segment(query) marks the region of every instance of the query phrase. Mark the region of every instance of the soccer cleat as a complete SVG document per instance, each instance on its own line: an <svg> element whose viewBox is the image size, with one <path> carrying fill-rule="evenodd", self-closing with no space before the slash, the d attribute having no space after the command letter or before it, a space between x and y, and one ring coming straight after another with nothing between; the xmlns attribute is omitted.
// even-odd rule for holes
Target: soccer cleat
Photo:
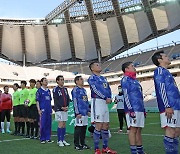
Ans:
<svg viewBox="0 0 180 154"><path fill-rule="evenodd" d="M69 146L71 145L64 140L63 143L65 146Z"/></svg>
<svg viewBox="0 0 180 154"><path fill-rule="evenodd" d="M57 146L64 147L64 145L62 141L59 141L58 144L59 145Z"/></svg>
<svg viewBox="0 0 180 154"><path fill-rule="evenodd" d="M117 154L117 152L113 150L108 147L105 149L103 147L102 152L102 154Z"/></svg>
<svg viewBox="0 0 180 154"><path fill-rule="evenodd" d="M30 136L30 139L34 139L34 136Z"/></svg>
<svg viewBox="0 0 180 154"><path fill-rule="evenodd" d="M43 141L41 141L41 144L45 144L46 143L43 139Z"/></svg>
<svg viewBox="0 0 180 154"><path fill-rule="evenodd" d="M102 154L100 149L96 149L95 152L95 154Z"/></svg>
<svg viewBox="0 0 180 154"><path fill-rule="evenodd" d="M5 134L5 132L3 128L2 130L2 134Z"/></svg>
<svg viewBox="0 0 180 154"><path fill-rule="evenodd" d="M73 148L79 151L83 150L84 149L80 146L76 146Z"/></svg>
<svg viewBox="0 0 180 154"><path fill-rule="evenodd" d="M87 145L85 144L81 146L83 147L81 148L85 149L89 149L91 148Z"/></svg>
<svg viewBox="0 0 180 154"><path fill-rule="evenodd" d="M122 132L121 128L119 131L118 129L118 133L121 133Z"/></svg>
<svg viewBox="0 0 180 154"><path fill-rule="evenodd" d="M47 143L54 143L54 141L50 140L46 140Z"/></svg>
<svg viewBox="0 0 180 154"><path fill-rule="evenodd" d="M6 130L7 133L11 133L11 131L10 130Z"/></svg>
<svg viewBox="0 0 180 154"><path fill-rule="evenodd" d="M35 139L39 140L40 139L39 136L34 136L34 140Z"/></svg>

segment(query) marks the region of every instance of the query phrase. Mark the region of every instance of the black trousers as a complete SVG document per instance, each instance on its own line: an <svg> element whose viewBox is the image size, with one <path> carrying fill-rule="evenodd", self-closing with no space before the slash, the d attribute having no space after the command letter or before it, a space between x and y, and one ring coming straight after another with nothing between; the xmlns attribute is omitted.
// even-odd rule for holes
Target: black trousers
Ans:
<svg viewBox="0 0 180 154"><path fill-rule="evenodd" d="M120 126L120 130L124 129L123 128L123 118L125 121L127 127L126 117L125 114L124 109L117 109L119 122Z"/></svg>
<svg viewBox="0 0 180 154"><path fill-rule="evenodd" d="M87 126L75 126L74 133L74 144L75 146L79 146L80 144L83 145L85 144L85 138Z"/></svg>
<svg viewBox="0 0 180 154"><path fill-rule="evenodd" d="M8 110L2 110L1 115L1 122L4 122L5 120L5 116L8 123L9 121L10 123L10 110L6 109Z"/></svg>

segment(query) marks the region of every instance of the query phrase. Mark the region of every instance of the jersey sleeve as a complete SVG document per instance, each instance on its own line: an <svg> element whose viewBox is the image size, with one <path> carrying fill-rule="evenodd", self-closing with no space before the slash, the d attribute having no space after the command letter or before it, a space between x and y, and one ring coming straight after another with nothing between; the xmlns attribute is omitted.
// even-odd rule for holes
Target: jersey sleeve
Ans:
<svg viewBox="0 0 180 154"><path fill-rule="evenodd" d="M124 78L121 80L121 84L124 96L124 100L129 111L132 110L133 110L131 102L129 95L129 92L130 88L129 90L130 86L129 83L126 78Z"/></svg>
<svg viewBox="0 0 180 154"><path fill-rule="evenodd" d="M157 89L162 100L165 107L166 108L171 107L169 104L167 90L166 91L165 77L164 77L162 68L158 68L158 69L155 76L156 89Z"/></svg>
<svg viewBox="0 0 180 154"><path fill-rule="evenodd" d="M72 91L72 100L73 102L75 115L79 114L78 105L78 99L77 90L75 87Z"/></svg>
<svg viewBox="0 0 180 154"><path fill-rule="evenodd" d="M36 93L36 101L40 102L41 98L41 94L39 88L38 91Z"/></svg>
<svg viewBox="0 0 180 154"><path fill-rule="evenodd" d="M100 87L98 83L94 78L95 77L90 77L88 80L88 82L90 86L92 91L101 98L105 100L108 98L103 94L102 95L101 88L98 87Z"/></svg>

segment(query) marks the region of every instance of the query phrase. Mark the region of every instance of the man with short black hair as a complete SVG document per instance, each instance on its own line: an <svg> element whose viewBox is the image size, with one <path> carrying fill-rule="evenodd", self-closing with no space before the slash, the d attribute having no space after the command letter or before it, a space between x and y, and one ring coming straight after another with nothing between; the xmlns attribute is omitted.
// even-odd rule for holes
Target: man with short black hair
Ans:
<svg viewBox="0 0 180 154"><path fill-rule="evenodd" d="M86 90L82 87L84 87L84 81L82 77L83 76L76 76L74 80L74 81L76 85L73 89L71 93L72 94L72 98L74 106L75 120L74 138L74 145L76 150L78 150L89 149L90 147L85 144L85 139L86 131L88 123L88 115L90 115L90 111L88 99Z"/></svg>
<svg viewBox="0 0 180 154"><path fill-rule="evenodd" d="M112 102L111 95L111 90L109 84L105 78L106 77L101 76L100 73L103 70L98 62L93 62L91 63L90 63L89 67L92 73L93 74L89 77L88 81L91 91L92 102L91 105L91 122L95 122L95 129L93 135L94 144L95 154L101 154L101 150L99 149L99 145L100 137L102 134L103 146L102 153L107 153L116 154L117 152L112 150L108 147L109 131L108 132L109 126L109 115L108 104Z"/></svg>
<svg viewBox="0 0 180 154"><path fill-rule="evenodd" d="M9 88L6 84L6 86L4 86L4 93L1 94L1 107L2 111L1 118L1 129L3 130L1 130L3 134L5 133L4 126L5 117L7 121L6 124L6 128L7 126L6 131L8 133L12 132L10 130L10 117L11 117L10 113L12 110L12 97L10 93L9 95Z"/></svg>
<svg viewBox="0 0 180 154"><path fill-rule="evenodd" d="M122 65L122 71L124 72L124 76L121 81L121 86L122 86L125 104L124 104L126 116L127 123L129 130L129 134L128 134L130 146L131 154L144 154L142 143L142 140L141 131L144 126L144 123L146 114L144 106L142 90L142 88L140 84L136 78L136 70L132 63L133 62L127 62L123 64Z"/></svg>
<svg viewBox="0 0 180 154"><path fill-rule="evenodd" d="M64 87L64 77L61 75L60 75L56 77L56 81L58 85L53 89L54 106L55 112L55 120L58 121L57 135L58 137L58 146L63 147L65 144L65 146L69 146L70 144L65 141L66 127L66 122L68 119L68 113L67 113L70 100L67 88Z"/></svg>
<svg viewBox="0 0 180 154"><path fill-rule="evenodd" d="M13 99L13 112L14 122L15 130L13 134L14 135L19 135L20 133L20 127L19 112L20 97L20 92L18 90L19 86L16 82L13 86L14 93L13 94L12 101Z"/></svg>
<svg viewBox="0 0 180 154"><path fill-rule="evenodd" d="M48 80L46 78L42 78L41 81L42 86L37 91L36 95L37 107L40 118L40 140L41 144L49 143L53 143L53 141L51 141L51 131L52 115L52 111L51 102L52 98L51 97L51 93L47 86L48 84Z"/></svg>
<svg viewBox="0 0 180 154"><path fill-rule="evenodd" d="M154 80L156 95L159 111L160 112L161 126L165 130L164 143L166 154L178 154L178 150L180 130L180 93L176 83L171 73L168 71L168 67L171 63L168 57L164 52L165 51L157 51L152 57L153 64L154 63L157 67L154 71Z"/></svg>

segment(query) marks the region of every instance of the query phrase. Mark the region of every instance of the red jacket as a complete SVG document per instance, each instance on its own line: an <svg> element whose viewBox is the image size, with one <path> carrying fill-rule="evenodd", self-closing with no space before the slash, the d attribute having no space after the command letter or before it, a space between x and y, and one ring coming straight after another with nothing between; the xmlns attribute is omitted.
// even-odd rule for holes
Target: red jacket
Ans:
<svg viewBox="0 0 180 154"><path fill-rule="evenodd" d="M12 110L12 99L11 94L8 94L2 93L1 98L1 103L0 107L1 105L1 110L6 110L7 109Z"/></svg>

